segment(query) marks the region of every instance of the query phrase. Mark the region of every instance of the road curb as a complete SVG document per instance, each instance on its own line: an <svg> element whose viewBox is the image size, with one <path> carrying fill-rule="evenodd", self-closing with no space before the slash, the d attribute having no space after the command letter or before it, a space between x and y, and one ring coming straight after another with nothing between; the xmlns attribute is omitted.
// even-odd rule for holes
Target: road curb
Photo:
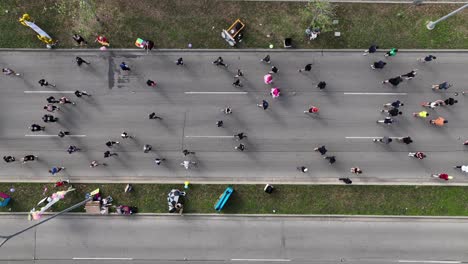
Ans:
<svg viewBox="0 0 468 264"><path fill-rule="evenodd" d="M247 52L318 52L358 52L362 53L364 49L277 49L259 48L237 49L153 49L153 51L147 54L146 52L140 49L127 49L123 48L111 49L104 51L97 49L67 49L31 49L27 48L23 49L17 48L10 49L4 48L0 48L0 52L95 52L103 54L110 54L114 52L134 52L139 53L142 55L157 55L160 53L183 52L230 52L234 53ZM427 52L460 53L468 52L468 49L399 49L399 52ZM385 53L384 49L382 49L376 53Z"/></svg>
<svg viewBox="0 0 468 264"><path fill-rule="evenodd" d="M348 220L352 219L357 220L369 219L380 220L399 220L403 219L406 220L410 219L415 220L468 220L468 216L418 216L410 215L406 216L392 215L327 215L311 214L313 215L290 214L229 214L207 213L189 213L181 215L180 214L162 213L140 213L130 216L124 216L116 214L109 214L105 215L97 214L91 214L76 212L78 213L69 213L63 214L63 216L82 217L132 217L130 218L139 217L202 217L225 218L299 218L319 219L340 220ZM17 216L27 216L29 212L0 212L0 217ZM55 213L47 212L43 215L52 215Z"/></svg>
<svg viewBox="0 0 468 264"><path fill-rule="evenodd" d="M114 178L108 180L96 179L74 179L74 177L69 177L71 183L80 184L125 184L129 183L136 184L171 184L184 185L184 181L189 181L193 185L218 185L222 184L229 185L262 185L267 183L281 185L324 185L335 186L339 185L352 186L427 186L464 187L468 186L468 182L443 182L434 180L434 182L410 182L404 181L384 182L370 181L364 178L352 178L354 184L346 185L337 179L331 179L328 181L310 181L306 182L296 181L293 182L270 179L271 180L246 181L224 180L215 180L211 181L191 179L190 178L173 180L175 179L161 179L149 180L146 178L134 177L136 178L124 178L120 179ZM45 179L5 180L3 178L0 183L49 183L53 183L49 180Z"/></svg>

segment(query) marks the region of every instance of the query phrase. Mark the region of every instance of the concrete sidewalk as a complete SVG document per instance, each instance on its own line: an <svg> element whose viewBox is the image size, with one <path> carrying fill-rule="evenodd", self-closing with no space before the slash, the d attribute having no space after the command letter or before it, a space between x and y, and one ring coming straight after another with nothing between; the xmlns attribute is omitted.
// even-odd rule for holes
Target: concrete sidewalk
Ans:
<svg viewBox="0 0 468 264"><path fill-rule="evenodd" d="M167 177L166 178L148 177L137 176L112 178L111 176L107 177L100 177L96 178L88 177L73 176L71 182L77 184L89 184L93 183L102 184L130 183L137 184L183 184L184 181L188 180L192 184L231 184L242 185L263 184L268 183L278 185L343 185L344 183L336 178L318 178L308 181L273 179L269 179L263 178L248 180L226 179L210 180L203 178L184 178L171 179ZM354 177L352 185L367 185L390 186L447 186L468 186L468 182L464 181L448 181L450 182L442 181L432 182L415 179L392 179L388 180L380 179L371 179ZM27 178L23 178L19 177L14 179L2 179L1 182L20 183L20 182L29 183L51 183L51 179Z"/></svg>

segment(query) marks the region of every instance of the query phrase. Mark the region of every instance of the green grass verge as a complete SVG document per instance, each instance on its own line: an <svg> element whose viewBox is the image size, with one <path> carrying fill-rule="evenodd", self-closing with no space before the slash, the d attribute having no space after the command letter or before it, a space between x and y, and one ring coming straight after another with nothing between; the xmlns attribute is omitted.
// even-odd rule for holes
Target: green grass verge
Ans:
<svg viewBox="0 0 468 264"><path fill-rule="evenodd" d="M332 32L322 34L317 40L310 42L305 39L304 30L308 24L302 11L306 3L288 2L242 2L214 0L129 0L10 0L0 2L0 47L43 48L44 46L35 36L32 30L19 24L18 19L23 13L29 13L36 23L53 37L60 41L60 47L73 47L72 33L78 32L91 42L96 34L103 34L109 38L112 48L135 48L134 43L135 39L140 37L154 40L158 48L186 48L188 43L192 43L194 48L228 48L227 44L220 37L221 28L227 28L236 18L241 18L246 24L244 41L238 47L243 48L267 48L270 43L282 48L282 40L286 37L292 37L296 48L367 48L370 43L377 43L383 48L395 47L404 48L468 48L468 12L462 12L441 23L432 31L427 30L424 25L427 21L436 19L456 9L459 5L426 5L418 6L403 4L384 5L380 4L337 4L337 17L339 21L336 30L342 32L342 37L336 38ZM90 47L98 47L94 43Z"/></svg>
<svg viewBox="0 0 468 264"><path fill-rule="evenodd" d="M336 186L328 185L277 185L274 193L270 195L263 192L263 185L233 185L235 191L222 213L233 214L264 214L273 213L273 209L279 214L350 214L373 215L413 215L442 216L468 216L468 187L396 186L350 186L340 185ZM53 211L60 211L84 199L84 194L96 188L100 188L103 196L111 195L115 200L114 204L124 204L137 206L142 213L167 213L167 193L173 188L183 189L183 185L167 184L135 184L133 193L123 193L125 184L74 184L76 191L71 193L62 201L53 206ZM44 187L48 188L46 196L58 190L50 184L14 183L16 184L0 183L0 191L7 192L13 186L16 190L12 195L12 201L8 207L0 209L1 211L28 212L43 196ZM184 213L215 213L213 206L219 196L225 189L227 185L191 185L187 192Z"/></svg>

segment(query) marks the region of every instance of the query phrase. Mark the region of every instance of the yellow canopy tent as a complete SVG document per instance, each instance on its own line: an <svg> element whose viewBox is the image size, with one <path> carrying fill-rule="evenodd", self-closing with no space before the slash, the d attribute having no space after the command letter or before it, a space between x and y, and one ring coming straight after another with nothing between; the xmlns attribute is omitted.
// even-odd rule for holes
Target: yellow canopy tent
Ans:
<svg viewBox="0 0 468 264"><path fill-rule="evenodd" d="M27 14L23 14L23 15L19 20L20 23L25 26L29 27L35 31L38 35L37 34L38 39L47 44L47 47L50 47L56 43L46 32L39 27L33 22L30 21L31 19L29 15Z"/></svg>

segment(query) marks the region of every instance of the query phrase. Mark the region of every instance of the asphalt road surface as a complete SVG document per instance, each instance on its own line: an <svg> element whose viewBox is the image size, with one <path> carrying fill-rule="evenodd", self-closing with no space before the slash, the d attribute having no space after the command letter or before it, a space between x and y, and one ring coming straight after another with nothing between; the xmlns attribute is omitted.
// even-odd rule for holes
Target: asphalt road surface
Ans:
<svg viewBox="0 0 468 264"><path fill-rule="evenodd" d="M468 261L468 254L466 250L467 220L422 219L400 218L394 219L354 218L252 217L206 217L190 216L156 217L135 216L129 217L92 217L64 216L51 221L10 240L0 250L0 263L54 263L217 263L337 263L343 262L350 263L460 263ZM30 224L24 216L1 216L2 234L15 231Z"/></svg>
<svg viewBox="0 0 468 264"><path fill-rule="evenodd" d="M148 55L143 52L90 52L78 51L0 52L0 64L24 74L20 77L4 76L0 77L0 146L2 155L12 155L18 159L27 154L39 155L39 161L25 164L18 162L1 164L0 178L5 181L53 180L59 178L69 178L73 181L139 181L148 182L169 181L284 182L314 182L335 183L340 176L352 177L356 183L438 183L429 174L445 172L456 177L452 183L468 183L468 177L453 169L454 165L468 164L467 147L462 144L468 137L468 111L462 91L467 90L468 53L434 53L439 59L429 64L418 63L416 59L428 53L401 53L386 60L382 53L365 56L360 52L271 52L271 66L260 61L267 53L245 52L154 52ZM55 115L60 118L58 123L44 123L40 118L47 113L43 108L49 95L57 97L68 96L77 105L59 105L61 109ZM397 99L404 101L403 115L396 118L399 122L390 126L375 123L386 116L379 111L382 105ZM425 120L413 117L412 113L423 110L421 102L450 98L458 100L457 104L429 110L430 116ZM415 68L419 70L416 78L402 83L396 88L381 84L382 80L409 72ZM393 142L388 145L372 142L372 137L396 137L411 136L415 142L409 145ZM325 144L330 154L336 156L337 162L331 165L312 149ZM262 76L270 70L272 64L279 68L273 86L264 84ZM242 131L249 137L241 141L247 147L243 153L233 148L240 143L232 137ZM428 125L429 118L445 117L449 122L444 128ZM432 90L430 85L450 81L454 86L444 92ZM373 70L368 66L379 58L389 63L384 70ZM242 88L232 87L237 68L243 69ZM424 151L428 157L422 161L407 156L410 151ZM52 178L47 171L53 166L65 166L65 171ZM198 162L197 166L187 171L180 163L186 159ZM46 126L45 131L33 133L27 128L34 123ZM312 105L319 107L321 112L316 116L302 113ZM219 67L210 63L219 55L230 67ZM281 97L273 99L269 93L271 87L280 87ZM349 168L359 166L365 172L357 177L350 174ZM93 96L78 98L72 93L76 90L86 90ZM78 67L74 60L77 55L92 63ZM40 87L38 81L42 77L58 87ZM70 144L82 149L77 153L69 154L65 151ZM256 106L264 99L271 104L266 111ZM104 144L109 140L121 141L119 145L110 149ZM132 70L124 73L118 66L124 60ZM306 63L313 63L311 72L298 72ZM314 86L320 81L326 81L328 85L322 92ZM149 120L147 115L153 111L164 120ZM56 134L61 130L70 131L71 135L60 139ZM89 168L92 160L104 162L108 165ZM227 106L233 108L233 115L224 115L221 109ZM103 153L108 149L119 155L104 159ZM134 139L120 139L121 131L127 131ZM143 144L150 144L154 149L149 153L143 153ZM197 153L192 156L183 157L183 148ZM178 66L173 62L180 57L184 58L185 66ZM298 172L297 166L308 166L309 173ZM147 87L147 79L157 81L157 87ZM156 157L167 159L159 166L153 162ZM217 120L223 120L224 127L216 127Z"/></svg>

